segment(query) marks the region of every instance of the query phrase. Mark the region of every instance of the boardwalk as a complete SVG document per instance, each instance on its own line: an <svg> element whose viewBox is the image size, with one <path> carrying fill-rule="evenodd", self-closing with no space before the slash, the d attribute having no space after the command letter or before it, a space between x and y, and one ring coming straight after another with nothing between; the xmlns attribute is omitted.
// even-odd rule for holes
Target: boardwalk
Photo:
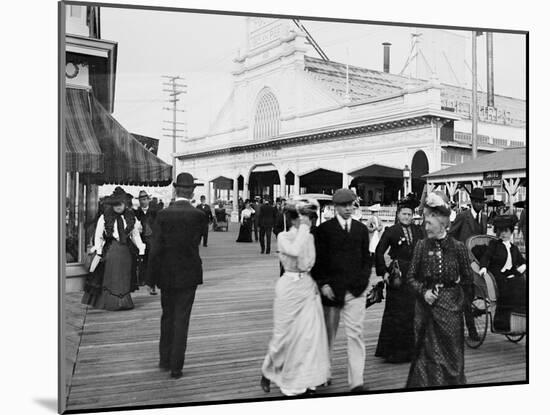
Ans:
<svg viewBox="0 0 550 415"><path fill-rule="evenodd" d="M67 410L109 407L275 397L282 396L276 387L267 395L259 388L260 368L271 333L272 321L272 302L274 285L278 277L278 262L276 254L260 255L258 244L236 244L234 230L227 233L211 233L208 248L201 248L204 266L204 284L198 289L192 316L183 379L174 380L157 368L160 309L160 296L149 296L144 290L134 295L135 309L130 311L110 312L87 309L79 304L80 294L67 294L68 314L68 371L69 377ZM466 370L469 383L482 383L526 380L526 356L525 341L515 344L509 342L502 336L490 334L480 349L466 351ZM390 365L373 356L380 326L383 304L369 308L364 326L367 351L365 375L368 387L372 390L398 389L404 387L409 364ZM324 393L347 392L345 339L342 326L339 331L333 357L333 384L323 389Z"/></svg>

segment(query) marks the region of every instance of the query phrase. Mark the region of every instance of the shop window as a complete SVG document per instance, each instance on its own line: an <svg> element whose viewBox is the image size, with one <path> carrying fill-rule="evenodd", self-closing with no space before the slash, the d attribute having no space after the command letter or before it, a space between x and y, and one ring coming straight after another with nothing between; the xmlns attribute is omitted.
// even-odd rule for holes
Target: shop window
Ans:
<svg viewBox="0 0 550 415"><path fill-rule="evenodd" d="M267 87L260 92L257 103L254 121L254 139L262 139L275 137L279 135L280 125L280 111L278 102L274 94Z"/></svg>
<svg viewBox="0 0 550 415"><path fill-rule="evenodd" d="M76 6L73 5L69 6L69 11L70 17L80 18L81 16L83 6Z"/></svg>
<svg viewBox="0 0 550 415"><path fill-rule="evenodd" d="M85 234L84 223L86 216L86 202L85 198L86 192L85 186L81 181L78 173L67 173L66 178L65 218L66 232L66 238L65 242L66 248L66 262L71 265L84 262L85 244Z"/></svg>

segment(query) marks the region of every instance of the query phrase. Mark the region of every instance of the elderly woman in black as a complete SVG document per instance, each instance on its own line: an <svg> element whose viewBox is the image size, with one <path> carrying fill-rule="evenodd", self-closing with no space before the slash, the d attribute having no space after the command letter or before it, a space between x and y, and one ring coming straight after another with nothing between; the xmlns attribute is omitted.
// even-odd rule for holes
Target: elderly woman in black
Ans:
<svg viewBox="0 0 550 415"><path fill-rule="evenodd" d="M417 296L414 321L415 343L415 354L410 368L407 384L408 388L454 385L461 385L466 383L464 371L464 344L463 307L464 301L470 301L473 290L473 277L466 248L462 243L446 235L449 224L450 209L446 195L435 191L427 196L424 209L424 223L427 237L416 245L406 281Z"/></svg>
<svg viewBox="0 0 550 415"><path fill-rule="evenodd" d="M138 250L141 261L145 251L145 245L141 239L139 231L139 224L131 208L127 206L127 195L121 187L117 187L113 193L104 203L108 206L98 220L95 235L95 244L94 248L97 255L101 256L104 263L102 285L99 292L85 292L82 302L93 307L112 311L130 309L134 307L130 293L132 289L131 285L132 259L130 248L130 243L134 244Z"/></svg>
<svg viewBox="0 0 550 415"><path fill-rule="evenodd" d="M489 270L495 278L498 289L497 307L494 319L494 326L495 330L506 332L510 331L510 317L512 311L525 312L527 292L524 274L526 270L526 262L518 247L511 242L513 233L517 220L516 215L503 215L495 217L493 224L498 240L491 240L480 262L480 274L484 276Z"/></svg>
<svg viewBox="0 0 550 415"><path fill-rule="evenodd" d="M376 272L379 277L383 277L386 282L386 301L382 324L375 356L382 357L390 363L410 362L414 348L414 339L413 324L415 304L415 297L413 291L405 284L405 280L413 254L414 247L424 237L422 227L412 224L414 209L420 204L415 196L411 194L399 202L397 208L397 223L384 230L376 249ZM390 266L386 265L385 255L389 248Z"/></svg>

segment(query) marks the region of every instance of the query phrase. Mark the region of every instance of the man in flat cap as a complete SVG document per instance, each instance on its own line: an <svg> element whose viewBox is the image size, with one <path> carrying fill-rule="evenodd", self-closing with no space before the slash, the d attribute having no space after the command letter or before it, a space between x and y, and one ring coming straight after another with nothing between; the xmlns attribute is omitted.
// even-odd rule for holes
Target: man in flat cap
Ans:
<svg viewBox="0 0 550 415"><path fill-rule="evenodd" d="M449 235L465 244L466 240L475 235L483 235L487 233L487 225L488 219L487 214L483 212L486 198L483 188L474 188L470 194L471 208L457 214L455 219L450 228ZM465 304L464 311L466 324L470 338L475 341L479 341L479 335L476 329L473 315L469 304Z"/></svg>
<svg viewBox="0 0 550 415"><path fill-rule="evenodd" d="M348 372L348 383L352 392L360 392L365 390L363 376L366 355L363 334L363 325L366 307L366 293L371 271L372 262L369 250L369 235L366 226L352 218L353 204L357 197L350 189L338 189L333 196L336 213L335 217L321 224L315 231L316 255L316 263L312 271L313 275L319 286L321 291L328 337L329 348L331 353L341 314L343 318L347 340Z"/></svg>
<svg viewBox="0 0 550 415"><path fill-rule="evenodd" d="M200 240L207 222L206 214L189 203L193 198L195 187L203 185L196 182L190 173L180 173L174 185L176 192L176 199L169 207L158 212L153 231L153 238L149 255L148 286L158 286L161 291L161 302L162 310L159 352L160 356L159 367L164 370L170 370L172 378L178 379L182 376L191 311L197 286L203 283L202 263L199 253Z"/></svg>

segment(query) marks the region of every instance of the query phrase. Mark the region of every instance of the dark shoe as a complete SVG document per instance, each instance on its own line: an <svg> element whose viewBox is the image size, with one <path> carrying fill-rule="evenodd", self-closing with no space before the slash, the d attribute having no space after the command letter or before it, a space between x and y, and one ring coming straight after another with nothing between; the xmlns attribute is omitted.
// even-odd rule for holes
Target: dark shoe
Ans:
<svg viewBox="0 0 550 415"><path fill-rule="evenodd" d="M166 371L170 370L170 368L169 364L161 362L159 362L158 366L161 370Z"/></svg>
<svg viewBox="0 0 550 415"><path fill-rule="evenodd" d="M262 375L260 384L262 389L265 393L269 393L270 391L270 380L264 376Z"/></svg>
<svg viewBox="0 0 550 415"><path fill-rule="evenodd" d="M155 288L150 288L149 293L151 295L157 295L157 292Z"/></svg>
<svg viewBox="0 0 550 415"><path fill-rule="evenodd" d="M203 247L207 247L208 245L207 244L203 244Z"/></svg>
<svg viewBox="0 0 550 415"><path fill-rule="evenodd" d="M270 253L270 251L266 251L266 254L269 255Z"/></svg>
<svg viewBox="0 0 550 415"><path fill-rule="evenodd" d="M351 389L350 393L362 393L368 390L364 385L360 385Z"/></svg>
<svg viewBox="0 0 550 415"><path fill-rule="evenodd" d="M261 254L264 254L264 251L261 251Z"/></svg>
<svg viewBox="0 0 550 415"><path fill-rule="evenodd" d="M181 370L177 370L177 371L172 370L170 374L170 377L174 379L178 379L182 377L183 375L183 374Z"/></svg>
<svg viewBox="0 0 550 415"><path fill-rule="evenodd" d="M332 382L332 380L330 379L328 379L327 382L322 385L322 386L326 387L331 386Z"/></svg>

